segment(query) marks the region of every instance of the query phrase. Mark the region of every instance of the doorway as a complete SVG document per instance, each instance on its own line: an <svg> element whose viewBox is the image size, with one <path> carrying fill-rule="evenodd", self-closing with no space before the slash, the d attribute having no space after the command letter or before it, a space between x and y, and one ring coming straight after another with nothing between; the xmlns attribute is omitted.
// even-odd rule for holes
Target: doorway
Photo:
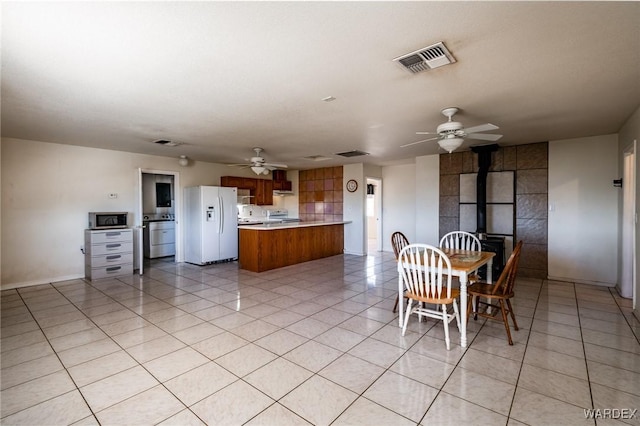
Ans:
<svg viewBox="0 0 640 426"><path fill-rule="evenodd" d="M174 263L180 261L182 254L182 246L180 242L180 220L181 214L179 173L170 171L139 169L138 213L136 227L136 258L134 268L139 270L139 275L143 274L145 264L158 259Z"/></svg>
<svg viewBox="0 0 640 426"><path fill-rule="evenodd" d="M382 183L380 179L370 178L366 178L366 206L365 211L367 246L367 253L373 253L382 251L382 222L381 218L382 214L382 202L381 204Z"/></svg>

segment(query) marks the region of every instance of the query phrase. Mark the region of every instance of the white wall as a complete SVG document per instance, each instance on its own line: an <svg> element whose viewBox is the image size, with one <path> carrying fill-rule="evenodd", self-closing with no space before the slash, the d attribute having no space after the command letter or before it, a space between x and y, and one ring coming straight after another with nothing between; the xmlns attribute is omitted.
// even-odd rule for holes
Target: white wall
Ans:
<svg viewBox="0 0 640 426"><path fill-rule="evenodd" d="M344 225L344 250L346 254L366 255L365 242L365 217L366 207L365 203L366 199L366 181L364 171L364 167L362 163L346 165L343 168L343 182L345 185L348 180L353 179L358 182L358 187L356 191L352 193L346 190L343 191L343 220L352 222Z"/></svg>
<svg viewBox="0 0 640 426"><path fill-rule="evenodd" d="M382 204L383 236L383 251L393 251L390 240L391 234L394 232L399 231L405 234L409 240L413 242L417 241L415 221L416 217L416 163L399 165L388 166L382 167L383 194Z"/></svg>
<svg viewBox="0 0 640 426"><path fill-rule="evenodd" d="M84 256L79 249L83 244L83 232L87 225L88 211L129 211L132 225L137 222L138 182L138 168L180 172L180 188L197 185L220 185L220 176L230 174L230 168L220 164L193 162L187 167L180 167L177 163L178 152L174 157L162 157L41 142L3 138L2 142L1 171L2 198L1 283L2 288L65 280L84 276ZM233 169L233 174L244 176L246 171ZM109 199L107 193L118 193L117 199Z"/></svg>
<svg viewBox="0 0 640 426"><path fill-rule="evenodd" d="M612 181L619 177L617 139L617 134L555 141L549 142L549 179L548 262L548 274L551 279L599 284L613 286L617 282L618 260L619 189L614 187Z"/></svg>
<svg viewBox="0 0 640 426"><path fill-rule="evenodd" d="M437 246L439 243L439 167L440 162L439 155L416 157L416 170L415 174L416 188L415 216L416 236L416 241Z"/></svg>

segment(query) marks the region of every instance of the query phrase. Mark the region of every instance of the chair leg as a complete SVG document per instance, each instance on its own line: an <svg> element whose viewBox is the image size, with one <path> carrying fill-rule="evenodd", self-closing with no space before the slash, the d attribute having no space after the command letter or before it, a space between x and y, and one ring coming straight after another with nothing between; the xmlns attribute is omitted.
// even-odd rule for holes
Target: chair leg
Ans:
<svg viewBox="0 0 640 426"><path fill-rule="evenodd" d="M407 301L407 309L405 314L404 323L402 331L402 336L404 336L406 331L407 326L410 314L411 314L411 307L412 301L413 300L409 299Z"/></svg>
<svg viewBox="0 0 640 426"><path fill-rule="evenodd" d="M476 310L477 300L478 298L471 295L468 296L467 310L467 314L466 319L468 325L469 318L471 317L471 313L473 312L474 316L474 320L477 320L477 315Z"/></svg>
<svg viewBox="0 0 640 426"><path fill-rule="evenodd" d="M513 321L515 330L519 330L519 328L517 324L515 316L511 303L509 299L506 299L507 306L508 306L511 317Z"/></svg>
<svg viewBox="0 0 640 426"><path fill-rule="evenodd" d="M399 300L399 296L396 296L395 303L393 309L393 313L396 313L398 308Z"/></svg>
<svg viewBox="0 0 640 426"><path fill-rule="evenodd" d="M499 301L502 315L508 339L508 341L509 345L513 345L513 343L510 331L506 309L504 300L500 299Z"/></svg>
<svg viewBox="0 0 640 426"><path fill-rule="evenodd" d="M449 324L446 305L445 306L444 304L440 306L442 307L443 321L445 336L445 341L447 350L450 350L450 345L449 328Z"/></svg>
<svg viewBox="0 0 640 426"><path fill-rule="evenodd" d="M461 329L461 325L459 312L456 300L454 298L453 303L453 307L456 321L458 329L459 330Z"/></svg>

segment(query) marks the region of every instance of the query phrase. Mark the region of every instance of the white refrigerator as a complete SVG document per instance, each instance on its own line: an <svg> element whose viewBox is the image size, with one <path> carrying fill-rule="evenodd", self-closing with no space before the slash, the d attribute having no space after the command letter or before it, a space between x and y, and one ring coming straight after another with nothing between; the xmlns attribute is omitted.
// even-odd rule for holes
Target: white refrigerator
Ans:
<svg viewBox="0 0 640 426"><path fill-rule="evenodd" d="M201 265L219 261L237 259L238 255L237 202L237 188L210 186L198 186L184 188L185 218L185 262Z"/></svg>

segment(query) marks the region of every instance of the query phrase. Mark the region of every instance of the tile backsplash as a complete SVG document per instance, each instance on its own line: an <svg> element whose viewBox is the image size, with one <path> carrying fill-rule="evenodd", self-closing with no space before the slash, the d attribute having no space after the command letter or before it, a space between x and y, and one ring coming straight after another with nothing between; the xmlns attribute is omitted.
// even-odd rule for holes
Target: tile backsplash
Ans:
<svg viewBox="0 0 640 426"><path fill-rule="evenodd" d="M327 221L342 220L343 216L343 166L338 166L299 171L299 216L302 221Z"/></svg>

